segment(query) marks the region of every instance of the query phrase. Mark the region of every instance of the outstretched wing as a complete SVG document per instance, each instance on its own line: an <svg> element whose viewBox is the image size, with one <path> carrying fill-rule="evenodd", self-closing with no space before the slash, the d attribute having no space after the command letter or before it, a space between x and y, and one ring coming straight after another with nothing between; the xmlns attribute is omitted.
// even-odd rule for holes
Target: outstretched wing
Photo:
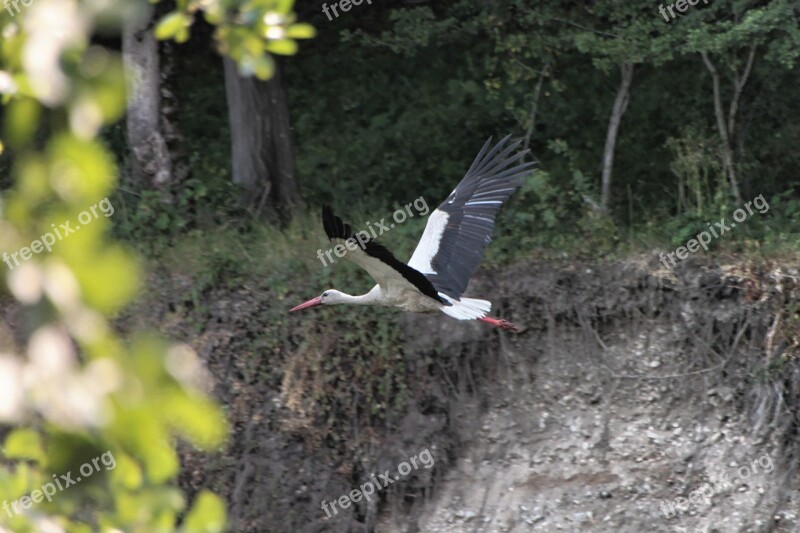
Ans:
<svg viewBox="0 0 800 533"><path fill-rule="evenodd" d="M510 134L489 150L491 138L486 142L462 180L444 202L429 216L424 233L408 264L426 276L437 290L457 300L465 290L471 277L482 259L485 248L491 242L496 213L522 183L522 177L526 175L534 164L522 162L527 150L514 153L520 142L510 142Z"/></svg>
<svg viewBox="0 0 800 533"><path fill-rule="evenodd" d="M344 257L353 262L368 272L373 279L385 290L393 284L410 284L423 294L446 305L450 305L440 295L429 279L418 271L395 258L391 252L383 246L372 240L367 241L362 247L357 240L351 226L335 215L329 206L323 205L322 214L323 226L328 237L332 243L344 245L346 249ZM352 239L349 247L346 246L348 239Z"/></svg>

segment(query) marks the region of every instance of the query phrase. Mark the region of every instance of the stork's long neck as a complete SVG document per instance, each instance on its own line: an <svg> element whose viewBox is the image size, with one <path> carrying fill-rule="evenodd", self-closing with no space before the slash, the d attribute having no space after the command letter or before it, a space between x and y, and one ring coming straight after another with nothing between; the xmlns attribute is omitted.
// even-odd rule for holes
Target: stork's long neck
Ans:
<svg viewBox="0 0 800 533"><path fill-rule="evenodd" d="M382 303L381 292L379 286L376 286L366 294L353 296L342 292L342 299L341 303L355 305L374 305Z"/></svg>

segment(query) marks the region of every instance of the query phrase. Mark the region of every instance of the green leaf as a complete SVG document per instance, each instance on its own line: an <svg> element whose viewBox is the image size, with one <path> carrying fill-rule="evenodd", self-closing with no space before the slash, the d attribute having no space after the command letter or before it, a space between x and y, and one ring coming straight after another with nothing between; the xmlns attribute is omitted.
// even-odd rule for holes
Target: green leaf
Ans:
<svg viewBox="0 0 800 533"><path fill-rule="evenodd" d="M204 17L206 21L210 24L215 25L219 25L223 23L225 15L225 11L221 4L214 2L207 7L204 12Z"/></svg>
<svg viewBox="0 0 800 533"><path fill-rule="evenodd" d="M183 533L215 533L224 531L226 523L226 515L225 506L222 500L217 496L209 491L203 490L198 496L193 507L187 516L182 529Z"/></svg>
<svg viewBox="0 0 800 533"><path fill-rule="evenodd" d="M96 308L106 312L114 312L131 299L138 289L138 271L134 262L126 250L119 246L108 246L94 255L94 261L85 264L81 264L81 256L85 254L84 248L71 246L80 242L77 237L71 237L71 240L62 241L60 250L70 253L70 264L80 265L82 269L78 271L76 276L79 282L86 301Z"/></svg>
<svg viewBox="0 0 800 533"><path fill-rule="evenodd" d="M288 27L286 33L287 37L294 39L307 39L315 37L316 33L315 28L311 25L307 23L297 23L299 24L294 24Z"/></svg>
<svg viewBox="0 0 800 533"><path fill-rule="evenodd" d="M35 431L31 429L18 429L10 433L6 440L4 448L4 454L7 459L31 459L39 463L45 462L45 456L40 435Z"/></svg>
<svg viewBox="0 0 800 533"><path fill-rule="evenodd" d="M112 470L111 477L114 484L128 489L134 490L139 488L144 480L140 466L131 457L126 454L118 454L116 458L116 467Z"/></svg>
<svg viewBox="0 0 800 533"><path fill-rule="evenodd" d="M201 448L212 448L222 443L227 433L226 424L224 417L220 409L210 400L198 395L188 395L184 390L176 390L163 401L162 405L166 418L188 439L194 444Z"/></svg>
<svg viewBox="0 0 800 533"><path fill-rule="evenodd" d="M169 226L170 219L167 213L162 212L158 216L156 221L156 225L157 229L162 230L166 230Z"/></svg>
<svg viewBox="0 0 800 533"><path fill-rule="evenodd" d="M82 204L92 204L107 194L116 179L116 169L113 160L101 144L95 141L86 141L70 135L62 135L52 140L49 147L50 173L50 179L55 190L66 200Z"/></svg>
<svg viewBox="0 0 800 533"><path fill-rule="evenodd" d="M255 59L251 64L251 70L259 79L264 80L271 78L275 68L274 61L271 56L265 54Z"/></svg>
<svg viewBox="0 0 800 533"><path fill-rule="evenodd" d="M188 26L182 28L176 33L175 38L176 43L182 43L186 42L189 38L190 34Z"/></svg>
<svg viewBox="0 0 800 533"><path fill-rule="evenodd" d="M278 39L280 40L271 41L266 44L265 47L271 53L282 55L293 55L297 52L298 46L296 42L290 39Z"/></svg>
<svg viewBox="0 0 800 533"><path fill-rule="evenodd" d="M6 114L5 135L11 145L21 145L30 141L36 131L36 127L39 123L39 118L41 111L39 104L35 100L28 98L20 98L12 101L11 105L8 106Z"/></svg>
<svg viewBox="0 0 800 533"><path fill-rule="evenodd" d="M154 30L154 34L157 39L162 40L173 38L177 38L191 23L190 19L186 14L178 12L174 12L167 15L161 19Z"/></svg>

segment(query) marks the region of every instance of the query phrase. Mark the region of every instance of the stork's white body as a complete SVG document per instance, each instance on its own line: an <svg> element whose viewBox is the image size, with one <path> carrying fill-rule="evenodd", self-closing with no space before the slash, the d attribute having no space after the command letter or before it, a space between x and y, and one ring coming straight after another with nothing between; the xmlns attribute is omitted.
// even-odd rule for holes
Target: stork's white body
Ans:
<svg viewBox="0 0 800 533"><path fill-rule="evenodd" d="M409 312L424 314L433 314L441 312L461 320L473 320L485 316L491 309L491 302L484 300L465 298L458 300L452 300L446 295L440 294L452 304L447 306L426 296L411 284L402 280L394 280L398 283L389 283L386 290L379 284L374 286L368 293L358 296L353 296L339 291L331 290L326 291L329 295L325 302L326 304L378 305L389 307L394 307Z"/></svg>
<svg viewBox="0 0 800 533"><path fill-rule="evenodd" d="M419 313L436 313L440 311L443 305L421 294L415 286L403 287L401 283L389 287L385 291L380 285L376 285L367 293L360 296L352 296L336 291L329 290L325 292L337 294L327 303L345 303L361 305L378 305L398 308L404 311Z"/></svg>

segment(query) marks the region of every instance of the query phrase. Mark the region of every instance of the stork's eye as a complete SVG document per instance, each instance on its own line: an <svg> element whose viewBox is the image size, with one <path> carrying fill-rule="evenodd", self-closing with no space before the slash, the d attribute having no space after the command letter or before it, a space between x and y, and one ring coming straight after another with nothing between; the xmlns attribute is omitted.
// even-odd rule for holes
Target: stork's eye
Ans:
<svg viewBox="0 0 800 533"><path fill-rule="evenodd" d="M328 297L328 293L327 291L322 294L322 298L324 298Z"/></svg>

